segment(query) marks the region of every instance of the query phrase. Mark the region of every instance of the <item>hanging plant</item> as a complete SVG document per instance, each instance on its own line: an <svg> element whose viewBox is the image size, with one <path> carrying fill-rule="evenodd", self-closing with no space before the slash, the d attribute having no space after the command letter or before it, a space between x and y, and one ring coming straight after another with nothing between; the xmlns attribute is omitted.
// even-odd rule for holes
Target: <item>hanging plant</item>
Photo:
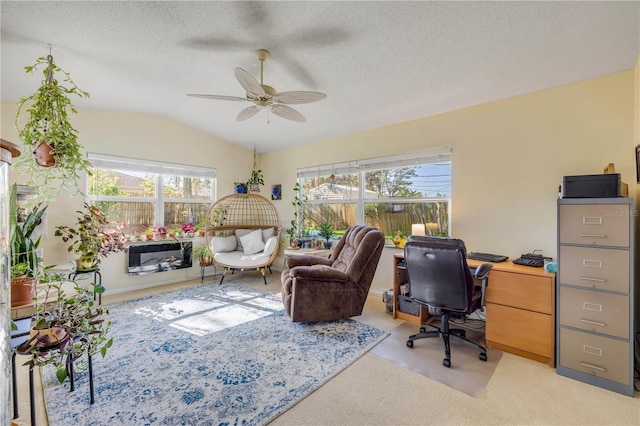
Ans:
<svg viewBox="0 0 640 426"><path fill-rule="evenodd" d="M34 186L45 200L53 200L60 192L73 187L77 193L82 193L79 180L85 172L90 174L90 164L82 152L83 148L77 141L78 133L69 120L69 113L77 113L71 101L71 96L89 97L89 93L79 89L67 73L54 64L51 54L46 57L39 57L34 65L25 67L25 73L31 73L42 67L44 79L35 93L18 101L14 125L18 131L26 152L33 152L34 157L23 154L15 164L29 175L29 185ZM27 113L26 121L21 122L23 112ZM61 75L61 81L57 80L57 75Z"/></svg>

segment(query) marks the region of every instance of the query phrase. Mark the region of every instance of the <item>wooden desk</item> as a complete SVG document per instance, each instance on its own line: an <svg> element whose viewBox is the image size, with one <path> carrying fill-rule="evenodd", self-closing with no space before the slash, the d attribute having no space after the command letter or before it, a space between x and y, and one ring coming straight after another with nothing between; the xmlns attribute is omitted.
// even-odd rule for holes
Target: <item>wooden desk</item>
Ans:
<svg viewBox="0 0 640 426"><path fill-rule="evenodd" d="M485 298L486 306L486 341L488 346L555 366L554 352L555 296L555 274L546 272L542 269L513 264L510 259L504 262L494 263L490 274ZM425 307L420 307L419 315L409 314L398 309L398 296L400 292L400 285L407 281L404 264L404 254L396 254L393 258L394 277L393 288L394 294L393 317L420 324L430 317ZM474 267L484 262L468 259L468 265Z"/></svg>

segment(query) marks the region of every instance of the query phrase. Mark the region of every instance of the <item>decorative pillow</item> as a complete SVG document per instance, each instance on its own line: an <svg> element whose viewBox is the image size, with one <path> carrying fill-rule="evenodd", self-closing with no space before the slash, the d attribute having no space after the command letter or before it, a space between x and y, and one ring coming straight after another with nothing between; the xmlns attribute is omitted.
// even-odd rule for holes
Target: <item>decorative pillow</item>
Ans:
<svg viewBox="0 0 640 426"><path fill-rule="evenodd" d="M212 237L211 248L214 254L215 253L228 252L235 251L237 247L237 242L235 236L232 235L227 237Z"/></svg>
<svg viewBox="0 0 640 426"><path fill-rule="evenodd" d="M270 256L274 251L277 245L278 240L276 236L272 236L266 241L264 249L264 254Z"/></svg>
<svg viewBox="0 0 640 426"><path fill-rule="evenodd" d="M275 236L275 228L271 227L272 228L263 229L262 232L262 240L266 243L271 237Z"/></svg>
<svg viewBox="0 0 640 426"><path fill-rule="evenodd" d="M242 244L241 237L248 234L253 231L249 229L236 229L235 231L235 235L237 239L237 250L239 251L243 251L244 249Z"/></svg>
<svg viewBox="0 0 640 426"><path fill-rule="evenodd" d="M264 250L265 245L262 239L262 232L258 229L240 237L242 243L244 254L252 254L257 253Z"/></svg>

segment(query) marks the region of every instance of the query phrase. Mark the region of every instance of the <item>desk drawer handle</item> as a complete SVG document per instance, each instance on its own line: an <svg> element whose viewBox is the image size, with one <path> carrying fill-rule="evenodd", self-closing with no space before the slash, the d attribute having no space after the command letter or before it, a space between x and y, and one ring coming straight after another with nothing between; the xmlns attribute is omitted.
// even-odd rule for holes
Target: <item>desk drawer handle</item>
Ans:
<svg viewBox="0 0 640 426"><path fill-rule="evenodd" d="M584 218L583 216L583 221L582 223L586 225L600 225L604 222L603 221L602 217L591 217L585 216Z"/></svg>
<svg viewBox="0 0 640 426"><path fill-rule="evenodd" d="M581 365L585 367L590 368L604 372L606 372L606 369L604 368L595 366L587 363L581 362L580 361L580 365Z"/></svg>
<svg viewBox="0 0 640 426"><path fill-rule="evenodd" d="M599 322L594 321L585 319L580 319L579 321L583 323L585 323L605 327L606 325L605 323Z"/></svg>
<svg viewBox="0 0 640 426"><path fill-rule="evenodd" d="M607 281L604 279L595 278L580 276L580 279L583 280L592 281L601 282L603 283Z"/></svg>
<svg viewBox="0 0 640 426"><path fill-rule="evenodd" d="M605 238L608 236L605 234L590 234L580 233L579 236L582 237L599 238Z"/></svg>

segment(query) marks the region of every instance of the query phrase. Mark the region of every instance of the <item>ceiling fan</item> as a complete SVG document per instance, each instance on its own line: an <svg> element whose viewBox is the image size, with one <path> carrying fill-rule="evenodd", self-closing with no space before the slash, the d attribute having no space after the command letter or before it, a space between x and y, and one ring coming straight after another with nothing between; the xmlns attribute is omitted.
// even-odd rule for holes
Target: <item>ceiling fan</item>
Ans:
<svg viewBox="0 0 640 426"><path fill-rule="evenodd" d="M260 49L257 51L260 64L260 83L248 72L240 68L235 68L234 72L237 80L246 92L246 97L241 97L221 95L193 94L188 94L187 96L210 99L237 101L247 101L255 104L240 111L236 118L237 121L243 121L253 116L263 109L267 108L274 114L286 119L298 122L305 122L306 118L299 112L288 105L311 103L326 98L326 94L320 92L308 91L290 91L278 93L274 88L263 83L263 71L264 61L270 57L270 53L264 49Z"/></svg>

